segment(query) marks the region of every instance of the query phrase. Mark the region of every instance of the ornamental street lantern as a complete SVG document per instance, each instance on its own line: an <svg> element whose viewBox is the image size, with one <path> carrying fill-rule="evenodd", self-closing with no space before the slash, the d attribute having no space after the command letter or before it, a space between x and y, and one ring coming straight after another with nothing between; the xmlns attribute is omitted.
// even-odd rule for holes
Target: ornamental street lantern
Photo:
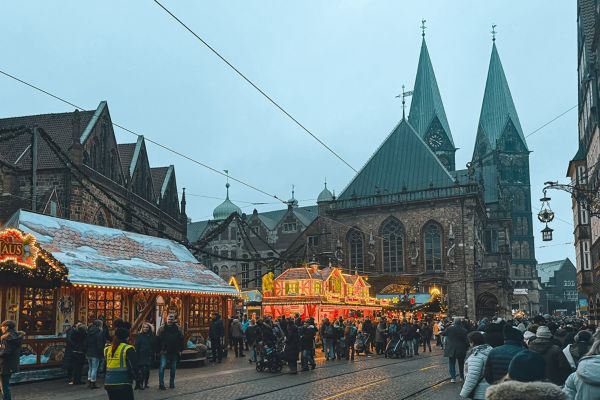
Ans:
<svg viewBox="0 0 600 400"><path fill-rule="evenodd" d="M542 205L539 213L538 214L538 220L541 222L546 224L545 228L541 232L543 241L552 241L552 235L553 229L549 228L547 224L554 219L554 213L551 209L549 204L550 198L546 196L546 191L544 188L544 197L540 199Z"/></svg>
<svg viewBox="0 0 600 400"><path fill-rule="evenodd" d="M550 241L553 239L552 236L553 229L551 229L546 223L546 227L542 230L541 229L542 237L543 241Z"/></svg>

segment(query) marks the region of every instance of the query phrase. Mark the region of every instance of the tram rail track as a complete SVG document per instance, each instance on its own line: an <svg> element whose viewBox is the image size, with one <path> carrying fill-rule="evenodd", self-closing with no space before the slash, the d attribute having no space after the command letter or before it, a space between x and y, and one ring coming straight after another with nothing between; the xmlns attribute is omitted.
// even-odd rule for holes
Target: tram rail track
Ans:
<svg viewBox="0 0 600 400"><path fill-rule="evenodd" d="M243 400L297 387L307 385L329 379L335 379L336 377L345 376L375 369L382 368L394 365L404 364L416 361L439 356L437 353L436 355L420 356L412 358L397 359L396 361L384 363L342 373L332 376L313 378L287 386L245 396L234 398L237 400ZM233 383L224 384L176 394L160 398L160 400L165 400L178 398L184 396L188 396L204 392L208 393L214 391L237 386L241 384L252 383L268 380L287 375L284 373L275 373L268 376L259 377L250 379L240 380ZM348 363L335 364L318 366L315 370L325 370L343 367L347 367ZM359 362L362 364L368 363L369 359L364 359ZM410 371L410 373L419 372L418 368L416 371ZM379 360L383 358L374 358L371 360Z"/></svg>

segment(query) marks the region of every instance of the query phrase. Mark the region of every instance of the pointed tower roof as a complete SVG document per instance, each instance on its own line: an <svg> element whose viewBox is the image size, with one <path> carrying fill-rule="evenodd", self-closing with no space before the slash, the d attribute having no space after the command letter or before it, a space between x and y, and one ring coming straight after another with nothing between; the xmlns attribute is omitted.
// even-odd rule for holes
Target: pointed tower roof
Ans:
<svg viewBox="0 0 600 400"><path fill-rule="evenodd" d="M494 40L490 61L484 95L479 123L479 134L483 134L487 139L492 150L496 148L497 142L510 122L513 126L527 149L526 142L508 84L497 49L496 45Z"/></svg>
<svg viewBox="0 0 600 400"><path fill-rule="evenodd" d="M213 214L214 220L223 220L229 217L232 213L236 212L241 216L242 212L240 208L232 202L230 201L229 196L229 189L230 185L227 181L226 186L226 200L214 209Z"/></svg>
<svg viewBox="0 0 600 400"><path fill-rule="evenodd" d="M445 131L453 147L454 144L434 72L426 44L425 38L423 37L418 67L413 93L408 121L420 136L424 137L436 116Z"/></svg>
<svg viewBox="0 0 600 400"><path fill-rule="evenodd" d="M405 118L399 123L337 199L342 200L351 199L355 196L361 197L382 194L387 194L426 189L430 187L448 187L454 185L453 178L426 144Z"/></svg>
<svg viewBox="0 0 600 400"><path fill-rule="evenodd" d="M333 195L331 191L327 188L327 184L326 180L324 184L324 188L319 194L317 199L317 203L332 201L333 199Z"/></svg>

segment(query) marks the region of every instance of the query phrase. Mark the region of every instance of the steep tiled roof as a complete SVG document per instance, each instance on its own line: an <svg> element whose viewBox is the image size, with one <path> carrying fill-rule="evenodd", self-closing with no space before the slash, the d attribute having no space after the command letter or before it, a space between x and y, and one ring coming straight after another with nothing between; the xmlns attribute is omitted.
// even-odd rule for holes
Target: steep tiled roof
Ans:
<svg viewBox="0 0 600 400"><path fill-rule="evenodd" d="M287 214L288 210L286 208L281 210L277 210L266 212L259 213L258 217L265 226L270 230L274 230L281 221L283 217ZM318 206L306 206L302 207L293 208L293 213L296 217L304 226L308 226L318 215Z"/></svg>
<svg viewBox="0 0 600 400"><path fill-rule="evenodd" d="M341 194L338 199L343 200L380 194L387 194L426 189L432 187L439 188L448 187L454 185L452 177L438 159L408 122L404 118L390 134Z"/></svg>
<svg viewBox="0 0 600 400"><path fill-rule="evenodd" d="M588 57L588 62L591 61L590 58L593 54L592 49L592 44L594 37L595 26L596 2L595 0L578 0L579 16L581 22L579 26L579 40L583 39L586 53Z"/></svg>
<svg viewBox="0 0 600 400"><path fill-rule="evenodd" d="M24 126L27 127L32 127L36 125L47 133L66 154L73 143L73 121L74 113L68 113L44 114L0 119L0 129L7 129ZM0 156L7 162L20 168L27 169L31 169L31 145L32 139L30 134L26 133L14 138L0 141ZM45 140L40 138L38 152L38 168L42 169L55 168L65 168L64 164L56 155ZM80 121L79 128L80 129L79 136L86 127L94 114L94 111L82 111L78 113Z"/></svg>
<svg viewBox="0 0 600 400"><path fill-rule="evenodd" d="M190 243L194 243L201 238L205 231L208 225L208 221L199 221L195 222L187 224L187 238Z"/></svg>
<svg viewBox="0 0 600 400"><path fill-rule="evenodd" d="M446 134L453 147L454 144L436 79L425 40L423 38L416 78L411 103L410 112L408 121L423 139L435 117L437 117Z"/></svg>
<svg viewBox="0 0 600 400"><path fill-rule="evenodd" d="M153 183L154 192L158 195L162 195L162 188L168 171L170 167L156 167L150 169Z"/></svg>
<svg viewBox="0 0 600 400"><path fill-rule="evenodd" d="M541 283L546 284L549 282L550 278L554 276L555 273L562 269L565 265L569 265L573 268L575 268L569 258L565 258L567 259L560 260L544 263L539 263L536 268L538 273L538 277L540 278Z"/></svg>
<svg viewBox="0 0 600 400"><path fill-rule="evenodd" d="M522 141L525 147L527 147L519 119L506 78L495 43L494 42L492 50L489 67L479 122L478 136L483 134L487 139L492 149L496 148L497 142L501 137L510 121L514 127Z"/></svg>
<svg viewBox="0 0 600 400"><path fill-rule="evenodd" d="M35 236L42 248L48 251L69 270L68 278L71 283L80 284L103 285L144 289L177 290L231 294L236 293L235 289L197 261L187 248L171 240L159 238L52 217L20 210L11 217L6 226L16 227Z"/></svg>
<svg viewBox="0 0 600 400"><path fill-rule="evenodd" d="M120 159L124 174L125 174L128 179L130 178L129 171L132 161L136 145L136 143L126 143L117 145Z"/></svg>

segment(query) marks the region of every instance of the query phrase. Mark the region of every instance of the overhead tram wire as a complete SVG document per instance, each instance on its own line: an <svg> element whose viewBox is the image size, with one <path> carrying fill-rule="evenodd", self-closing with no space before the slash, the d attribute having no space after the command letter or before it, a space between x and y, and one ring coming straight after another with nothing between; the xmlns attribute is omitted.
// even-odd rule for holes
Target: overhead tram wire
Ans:
<svg viewBox="0 0 600 400"><path fill-rule="evenodd" d="M222 171L219 170L169 147L158 142L144 135L145 140L159 147L183 158L191 162L229 179L267 196L275 199L284 204L286 204L285 200L281 199L276 195L272 194L253 185L226 174ZM61 102L71 106L80 111L86 111L84 108L65 99L17 77L2 70L0 70L0 74L4 75L31 88L49 96ZM111 121L112 125L138 137L143 136L143 135L121 125Z"/></svg>
<svg viewBox="0 0 600 400"><path fill-rule="evenodd" d="M293 116L268 94L244 74L213 47L203 39L167 8L157 0L152 0L161 8L198 40L220 59L238 75L256 90L279 110L305 132L313 138L333 155L356 173L359 172L355 168L324 142Z"/></svg>
<svg viewBox="0 0 600 400"><path fill-rule="evenodd" d="M579 106L576 103L575 105L553 118L549 121L545 123L530 133L525 136L526 139L544 128L568 113L569 112Z"/></svg>

